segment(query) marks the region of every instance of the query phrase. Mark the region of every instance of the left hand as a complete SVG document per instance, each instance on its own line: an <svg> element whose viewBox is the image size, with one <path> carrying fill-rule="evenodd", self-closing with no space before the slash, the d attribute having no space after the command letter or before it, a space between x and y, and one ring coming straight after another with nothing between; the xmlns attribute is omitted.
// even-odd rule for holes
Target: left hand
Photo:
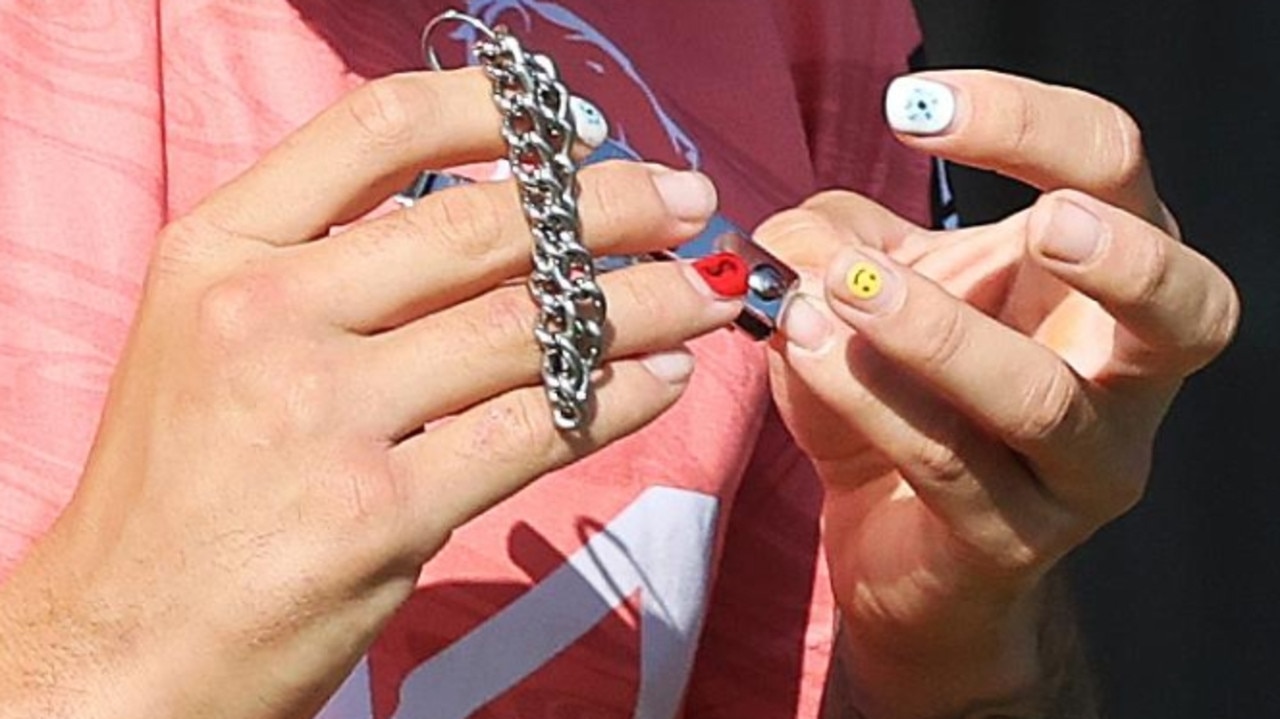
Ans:
<svg viewBox="0 0 1280 719"><path fill-rule="evenodd" d="M962 707L976 686L988 697L1017 694L1041 671L1037 641L1043 577L1065 554L1138 501L1146 486L1155 432L1181 382L1222 350L1234 332L1238 314L1237 293L1219 268L1179 241L1177 226L1155 192L1136 125L1118 106L1085 93L986 72L938 72L926 76L954 91L956 113L949 127L934 135L901 135L901 141L937 156L1001 172L1047 191L1033 207L996 224L950 232L928 232L851 193L826 193L767 222L755 236L780 257L806 272L807 297L789 310L772 365L776 398L786 422L826 483L825 542L834 585L868 715L908 716ZM921 692L921 672L950 677Z"/></svg>

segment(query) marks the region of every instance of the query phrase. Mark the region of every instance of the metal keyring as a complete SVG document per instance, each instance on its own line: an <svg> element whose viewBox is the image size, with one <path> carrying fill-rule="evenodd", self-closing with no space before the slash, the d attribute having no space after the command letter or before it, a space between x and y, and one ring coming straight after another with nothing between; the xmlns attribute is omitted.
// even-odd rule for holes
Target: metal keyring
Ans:
<svg viewBox="0 0 1280 719"><path fill-rule="evenodd" d="M497 41L496 33L482 21L475 17L456 10L450 9L433 18L425 27L422 33L420 43L423 55L428 66L434 71L439 72L443 70L438 57L431 43L431 36L441 25L447 22L456 22L464 24L475 30L491 41Z"/></svg>

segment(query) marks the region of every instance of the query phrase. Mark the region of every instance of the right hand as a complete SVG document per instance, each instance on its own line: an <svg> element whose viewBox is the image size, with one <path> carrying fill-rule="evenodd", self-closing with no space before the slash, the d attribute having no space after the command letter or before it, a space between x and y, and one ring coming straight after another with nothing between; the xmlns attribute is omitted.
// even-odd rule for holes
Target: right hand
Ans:
<svg viewBox="0 0 1280 719"><path fill-rule="evenodd" d="M589 431L570 439L555 431L540 383L540 355L531 333L536 308L516 279L528 272L529 236L513 183L488 183L453 189L330 236L329 228L361 218L422 169L496 159L503 149L487 82L478 70L396 76L372 82L326 111L161 234L128 347L113 379L104 418L79 490L65 514L0 592L0 716L281 718L311 716L340 683L454 529L538 476L635 431L672 404L686 385L693 361L681 343L732 321L740 303L716 298L693 273L675 263L641 265L601 279L610 304L611 340ZM698 232L715 206L714 188L701 176L626 163L584 170L581 207L587 243L598 254L645 252L676 244Z"/></svg>

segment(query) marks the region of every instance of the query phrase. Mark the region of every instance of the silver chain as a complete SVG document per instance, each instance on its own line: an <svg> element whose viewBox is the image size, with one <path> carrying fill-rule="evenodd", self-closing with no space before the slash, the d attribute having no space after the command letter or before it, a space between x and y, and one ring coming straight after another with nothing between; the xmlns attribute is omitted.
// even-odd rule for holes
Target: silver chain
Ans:
<svg viewBox="0 0 1280 719"><path fill-rule="evenodd" d="M566 431L578 430L587 421L592 401L592 373L602 363L607 303L596 278L593 257L583 244L578 207L577 165L570 156L576 137L569 92L559 78L556 64L546 55L526 52L518 39L500 27L476 40L474 50L492 83L493 99L503 118L502 133L508 149L508 161L519 188L524 213L532 235L532 272L527 286L539 309L534 335L542 351L542 378L556 427Z"/></svg>

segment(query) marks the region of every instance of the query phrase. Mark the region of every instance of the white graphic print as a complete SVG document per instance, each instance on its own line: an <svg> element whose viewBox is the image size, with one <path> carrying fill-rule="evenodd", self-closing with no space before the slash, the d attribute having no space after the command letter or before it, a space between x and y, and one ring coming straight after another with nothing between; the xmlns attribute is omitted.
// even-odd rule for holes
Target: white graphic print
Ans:
<svg viewBox="0 0 1280 719"><path fill-rule="evenodd" d="M606 62L589 61L586 69L617 83L628 83L641 92L676 153L687 161L691 169L699 169L701 165L701 153L687 132L677 123L639 72L630 58L610 39L568 7L549 0L468 0L466 12L493 26L504 22L517 31L530 29L533 16L557 26L563 34L563 39L573 43L583 43L599 50L607 58ZM626 121L631 118L614 117L613 139L634 152L627 138ZM450 36L468 45L475 41L475 29L464 25ZM505 13L515 14L523 19L523 29L513 22L511 17L501 17ZM556 54L557 61L562 63L570 61L569 57ZM548 37L539 37L542 42Z"/></svg>
<svg viewBox="0 0 1280 719"><path fill-rule="evenodd" d="M634 719L671 719L676 716L690 673L707 601L711 553L715 537L718 501L715 497L687 490L653 487L643 493L566 562L513 603L411 672L401 687L399 708L393 719L464 719L526 678L587 633L637 591L641 599L639 688ZM317 719L372 719L368 666L363 662Z"/></svg>

